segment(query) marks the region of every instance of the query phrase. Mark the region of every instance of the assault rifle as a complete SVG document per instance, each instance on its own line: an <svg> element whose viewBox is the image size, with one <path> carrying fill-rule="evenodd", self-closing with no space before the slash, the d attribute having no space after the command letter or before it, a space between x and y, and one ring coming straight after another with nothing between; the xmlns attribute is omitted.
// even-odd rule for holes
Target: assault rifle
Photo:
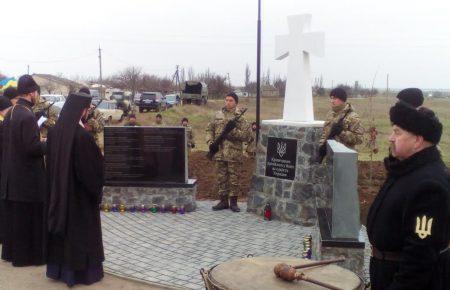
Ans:
<svg viewBox="0 0 450 290"><path fill-rule="evenodd" d="M344 120L347 116L352 110L348 110L344 115L344 116L339 119L338 122L334 123L331 128L327 140L331 140L336 138L335 137L341 133L343 129L343 124ZM327 151L326 144L326 140L319 148L318 162L321 163L326 155Z"/></svg>
<svg viewBox="0 0 450 290"><path fill-rule="evenodd" d="M103 99L99 99L101 100L95 105L94 106L94 107L89 110L89 113L87 117L86 116L86 121L84 122L86 122L92 118L94 117L94 112L98 106L102 103Z"/></svg>
<svg viewBox="0 0 450 290"><path fill-rule="evenodd" d="M227 123L221 133L214 141L209 147L209 151L206 155L208 159L212 160L215 154L219 151L219 147L226 138L231 131L237 126L237 122L247 110L245 107L244 109L242 109L241 113L231 120L227 122Z"/></svg>
<svg viewBox="0 0 450 290"><path fill-rule="evenodd" d="M49 117L49 113L48 113L50 108L56 103L54 102L52 103L48 106L45 108L43 108L43 109L36 112L35 113L36 119L39 120L42 116L43 118L43 116L47 118Z"/></svg>

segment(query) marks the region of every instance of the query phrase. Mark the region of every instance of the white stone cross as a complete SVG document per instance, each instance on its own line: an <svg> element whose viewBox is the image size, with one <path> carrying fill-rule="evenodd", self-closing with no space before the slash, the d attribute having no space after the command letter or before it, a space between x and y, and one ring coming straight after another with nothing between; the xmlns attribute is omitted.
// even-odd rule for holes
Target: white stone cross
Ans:
<svg viewBox="0 0 450 290"><path fill-rule="evenodd" d="M310 32L311 14L303 14L301 15L288 16L288 22L290 34L288 35L276 36L276 59L280 60L289 56L288 62L287 79L283 115L283 121L300 122L314 122L314 117L309 55L311 53L320 56L324 55L324 32Z"/></svg>

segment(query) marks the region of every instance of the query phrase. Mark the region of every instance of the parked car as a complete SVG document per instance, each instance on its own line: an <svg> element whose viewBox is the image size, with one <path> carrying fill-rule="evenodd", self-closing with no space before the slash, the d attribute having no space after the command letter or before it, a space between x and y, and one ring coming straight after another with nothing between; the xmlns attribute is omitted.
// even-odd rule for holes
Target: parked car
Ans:
<svg viewBox="0 0 450 290"><path fill-rule="evenodd" d="M117 108L117 101L112 101L104 100L98 105L97 109L102 113L104 118L108 124L110 124L114 121L120 122L123 118L124 112L121 110Z"/></svg>
<svg viewBox="0 0 450 290"><path fill-rule="evenodd" d="M43 99L51 103L62 102L63 102L67 99L62 95L56 94L44 94L40 96Z"/></svg>
<svg viewBox="0 0 450 290"><path fill-rule="evenodd" d="M179 94L167 94L165 97L167 105L170 107L174 106L178 106L180 104L181 100Z"/></svg>
<svg viewBox="0 0 450 290"><path fill-rule="evenodd" d="M139 107L139 112L141 112L142 113L145 109L146 111L153 110L159 112L167 109L167 105L166 100L160 92L143 92L140 97L140 101L138 105Z"/></svg>
<svg viewBox="0 0 450 290"><path fill-rule="evenodd" d="M53 105L54 108L56 112L58 117L59 117L59 115L64 105L65 101L58 101L60 102L55 102Z"/></svg>

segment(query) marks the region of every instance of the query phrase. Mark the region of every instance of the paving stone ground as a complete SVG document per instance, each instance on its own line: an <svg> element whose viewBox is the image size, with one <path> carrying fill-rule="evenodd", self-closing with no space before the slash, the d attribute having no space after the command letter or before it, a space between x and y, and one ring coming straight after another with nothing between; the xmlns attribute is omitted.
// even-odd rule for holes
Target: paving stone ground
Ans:
<svg viewBox="0 0 450 290"><path fill-rule="evenodd" d="M286 256L301 257L302 243L303 237L315 229L277 221L264 221L261 217L245 212L246 204L240 204L242 212L236 214L228 210L216 212L211 212L212 201L198 201L196 212L184 214L160 213L102 213L102 225L106 260L104 265L107 272L148 282L163 285L192 289L204 289L204 285L198 270L202 268L208 269L213 266L235 258L242 258L248 255L261 256Z"/></svg>

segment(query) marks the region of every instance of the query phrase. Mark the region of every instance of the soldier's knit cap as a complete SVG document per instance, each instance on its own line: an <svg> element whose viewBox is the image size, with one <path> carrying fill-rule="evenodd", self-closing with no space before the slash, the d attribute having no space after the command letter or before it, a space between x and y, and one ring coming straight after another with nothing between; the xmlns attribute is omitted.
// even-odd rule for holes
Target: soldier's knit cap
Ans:
<svg viewBox="0 0 450 290"><path fill-rule="evenodd" d="M343 88L339 87L338 87L331 90L330 95L330 97L338 98L344 102L346 102L347 98L347 94L345 90Z"/></svg>
<svg viewBox="0 0 450 290"><path fill-rule="evenodd" d="M237 104L239 101L239 99L236 93L234 92L230 92L225 96L228 97L232 97L235 101Z"/></svg>
<svg viewBox="0 0 450 290"><path fill-rule="evenodd" d="M9 98L8 98L4 96L0 96L0 111L2 111L12 106L12 104Z"/></svg>
<svg viewBox="0 0 450 290"><path fill-rule="evenodd" d="M39 91L40 89L38 85L32 77L33 76L28 75L24 75L20 77L18 81L18 94L21 95L25 95L35 91Z"/></svg>
<svg viewBox="0 0 450 290"><path fill-rule="evenodd" d="M421 90L417 88L408 88L400 91L397 96L398 99L407 103L417 108L423 105L424 99L423 94Z"/></svg>
<svg viewBox="0 0 450 290"><path fill-rule="evenodd" d="M13 87L8 87L8 88L4 90L3 95L10 100L11 100L17 97L18 95L17 89Z"/></svg>
<svg viewBox="0 0 450 290"><path fill-rule="evenodd" d="M443 127L435 113L432 110L425 107L421 107L417 108L409 103L402 101L398 101L390 110L390 119L392 124L396 125L409 132L422 137L426 140L434 144L438 144L441 138Z"/></svg>

